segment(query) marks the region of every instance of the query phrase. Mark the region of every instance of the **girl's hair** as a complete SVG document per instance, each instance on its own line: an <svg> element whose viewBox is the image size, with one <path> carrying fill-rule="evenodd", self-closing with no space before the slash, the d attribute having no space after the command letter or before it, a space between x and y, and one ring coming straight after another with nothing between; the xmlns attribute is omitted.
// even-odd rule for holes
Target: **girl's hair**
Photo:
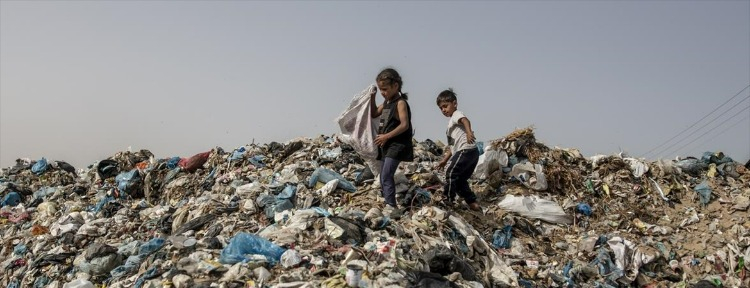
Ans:
<svg viewBox="0 0 750 288"><path fill-rule="evenodd" d="M408 94L401 92L401 87L402 89L403 83L402 78L396 70L392 68L386 68L380 72L376 78L376 81L386 81L387 84L391 85L396 82L399 86L398 91L405 100L408 100Z"/></svg>
<svg viewBox="0 0 750 288"><path fill-rule="evenodd" d="M448 89L441 92L437 97L436 101L437 105L439 105L444 102L450 102L455 101L457 100L457 96L455 92L454 92L452 88L448 88Z"/></svg>

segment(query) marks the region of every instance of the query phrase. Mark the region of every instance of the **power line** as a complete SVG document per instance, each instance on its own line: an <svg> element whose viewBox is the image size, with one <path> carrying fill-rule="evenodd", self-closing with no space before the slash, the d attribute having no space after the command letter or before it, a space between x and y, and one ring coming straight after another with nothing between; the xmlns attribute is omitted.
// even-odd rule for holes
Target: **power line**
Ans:
<svg viewBox="0 0 750 288"><path fill-rule="evenodd" d="M718 137L722 135L739 124L745 121L746 120L750 119L750 115L744 117L727 128L723 130L717 134L710 138L705 141L702 142L697 146L700 147L704 145L714 138Z"/></svg>
<svg viewBox="0 0 750 288"><path fill-rule="evenodd" d="M691 144L701 138L707 134L725 123L731 119L735 117L740 114L740 113L750 109L750 104L749 106L744 108L722 122L718 124L718 125L702 134L693 140L684 145L680 147L676 150L670 151L670 153L667 153L667 155L680 151L686 146Z"/></svg>
<svg viewBox="0 0 750 288"><path fill-rule="evenodd" d="M688 139L688 138L712 123L722 116L730 111L746 100L750 99L750 95L749 95L743 99L734 106L719 114L711 120L682 138L676 142L663 149L659 150L659 152L655 154L655 156L659 156L663 153L684 141Z"/></svg>
<svg viewBox="0 0 750 288"><path fill-rule="evenodd" d="M717 107L712 111L704 116L699 120L694 123L687 128L677 134L671 138L643 154L641 157L647 156L648 155L655 150L660 148L666 144L673 140L693 127L713 113L741 94L743 92L750 87L750 85L747 85L741 90L728 100L724 102L724 103Z"/></svg>

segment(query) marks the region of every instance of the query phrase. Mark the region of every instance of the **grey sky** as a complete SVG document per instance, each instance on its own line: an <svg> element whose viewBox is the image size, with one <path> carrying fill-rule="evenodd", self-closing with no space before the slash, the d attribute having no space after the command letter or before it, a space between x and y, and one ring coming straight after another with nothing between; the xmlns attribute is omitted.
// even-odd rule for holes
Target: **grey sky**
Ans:
<svg viewBox="0 0 750 288"><path fill-rule="evenodd" d="M459 107L470 119L480 140L498 139L518 127L535 126L538 140L549 146L578 148L586 155L619 153L620 146L634 156L641 155L686 128L750 84L750 1L591 1L401 2L109 1L1 1L0 6L0 166L9 167L17 157L65 160L79 168L128 148L151 150L158 158L192 155L221 145L226 151L251 142L284 142L300 136L330 135L339 131L334 121L354 95L371 83L382 68L392 65L404 76L404 92L409 92L417 138L444 140L445 119L433 102L439 91L452 86L459 95ZM722 114L717 120L658 156L692 155L719 150L740 161L750 159L750 108L750 88L694 128Z"/></svg>

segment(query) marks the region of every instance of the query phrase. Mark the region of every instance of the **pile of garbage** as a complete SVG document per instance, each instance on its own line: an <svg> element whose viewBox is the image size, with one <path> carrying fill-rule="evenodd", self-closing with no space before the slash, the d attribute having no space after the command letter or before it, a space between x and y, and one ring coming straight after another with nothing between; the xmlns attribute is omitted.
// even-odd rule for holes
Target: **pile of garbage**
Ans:
<svg viewBox="0 0 750 288"><path fill-rule="evenodd" d="M384 212L378 182L364 159L338 135L295 139L285 143L251 144L227 152L218 147L189 157L158 158L147 150L121 152L78 171L63 161L21 159L0 174L0 221L2 278L0 284L9 287L365 287L745 287L750 284L746 259L750 259L750 220L750 169L721 153L706 152L701 158L649 161L618 155L599 155L586 158L574 149L550 148L537 141L531 127L479 145L481 156L471 187L477 192L483 212L472 211L465 205L442 207L442 176L433 168L442 155L443 143L426 140L415 144L416 161L401 164L396 176L401 213Z"/></svg>

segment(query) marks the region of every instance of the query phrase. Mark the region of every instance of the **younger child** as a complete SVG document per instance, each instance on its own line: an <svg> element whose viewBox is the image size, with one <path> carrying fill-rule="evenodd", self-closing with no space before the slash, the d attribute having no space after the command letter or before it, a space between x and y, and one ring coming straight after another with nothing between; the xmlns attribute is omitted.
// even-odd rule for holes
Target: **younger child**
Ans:
<svg viewBox="0 0 750 288"><path fill-rule="evenodd" d="M447 165L445 172L446 183L444 187L445 200L450 206L455 199L456 195L461 196L466 202L471 210L477 211L481 211L481 208L477 202L475 193L472 192L468 182L478 163L479 153L475 143L476 139L469 120L462 112L457 110L457 97L451 88L440 93L437 98L437 104L443 115L450 118L448 122L447 133L446 131L449 148L446 151L444 157L436 168L441 169Z"/></svg>

